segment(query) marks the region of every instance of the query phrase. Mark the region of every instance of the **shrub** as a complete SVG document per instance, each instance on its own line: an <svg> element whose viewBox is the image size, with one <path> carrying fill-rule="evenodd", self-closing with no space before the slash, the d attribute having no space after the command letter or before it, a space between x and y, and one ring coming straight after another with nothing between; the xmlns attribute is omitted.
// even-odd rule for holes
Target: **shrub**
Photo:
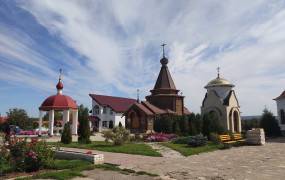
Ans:
<svg viewBox="0 0 285 180"><path fill-rule="evenodd" d="M210 133L210 137L209 140L216 144L219 144L220 142L219 135L216 133Z"/></svg>
<svg viewBox="0 0 285 180"><path fill-rule="evenodd" d="M78 135L78 142L80 143L89 144L91 142L90 137L90 133L91 135L90 129L88 117L89 116L88 112L89 112L88 108L86 108L82 105L80 105L78 111L79 122Z"/></svg>
<svg viewBox="0 0 285 180"><path fill-rule="evenodd" d="M204 137L204 136L200 134L201 135L191 136L189 139L188 145L192 147L194 147L205 146L207 143L207 137Z"/></svg>
<svg viewBox="0 0 285 180"><path fill-rule="evenodd" d="M63 132L61 136L61 142L65 144L70 144L72 142L72 138L70 124L69 122L65 124L64 127Z"/></svg>
<svg viewBox="0 0 285 180"><path fill-rule="evenodd" d="M180 137L176 139L175 138L172 142L175 144L187 144L189 142L189 138L192 136L189 136L185 137Z"/></svg>
<svg viewBox="0 0 285 180"><path fill-rule="evenodd" d="M11 164L11 165L15 171L24 171L29 172L36 171L43 167L47 166L53 162L53 152L50 146L47 145L46 142L42 141L38 142L37 139L33 139L29 144L26 140L27 139L21 139L16 137L12 137L14 138L11 138L7 145L2 146L1 149L2 160L0 161L4 161L4 160L8 162L7 165Z"/></svg>
<svg viewBox="0 0 285 180"><path fill-rule="evenodd" d="M106 142L107 142L111 140L114 144L115 145L121 145L128 141L129 141L130 137L130 132L127 130L125 128L117 126L110 130L104 131L103 132L103 137L104 137Z"/></svg>

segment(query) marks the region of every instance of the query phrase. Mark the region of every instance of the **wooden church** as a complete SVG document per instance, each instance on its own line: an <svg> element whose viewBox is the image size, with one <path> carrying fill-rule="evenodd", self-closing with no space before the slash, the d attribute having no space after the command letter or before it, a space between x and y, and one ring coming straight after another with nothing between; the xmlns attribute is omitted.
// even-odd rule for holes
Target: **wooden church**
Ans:
<svg viewBox="0 0 285 180"><path fill-rule="evenodd" d="M126 128L130 129L131 133L149 133L154 131L154 122L156 118L162 116L185 115L190 114L189 110L184 106L184 96L178 94L179 90L176 87L169 71L167 64L168 64L168 60L165 56L164 49L164 44L163 46L163 56L160 62L161 64L161 68L156 82L154 88L150 90L151 94L146 97L146 101L138 101L131 106L124 114L125 118Z"/></svg>

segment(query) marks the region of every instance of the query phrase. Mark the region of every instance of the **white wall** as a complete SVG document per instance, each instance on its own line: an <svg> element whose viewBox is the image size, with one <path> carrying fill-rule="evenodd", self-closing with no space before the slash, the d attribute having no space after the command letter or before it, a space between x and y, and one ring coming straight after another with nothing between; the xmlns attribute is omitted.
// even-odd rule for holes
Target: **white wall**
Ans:
<svg viewBox="0 0 285 180"><path fill-rule="evenodd" d="M103 111L104 107L100 106L96 101L92 99L92 115L95 116L99 117L101 120L99 124L99 131L101 131L105 129L108 129L109 125L109 122L112 121L114 126L118 126L119 124L120 121L122 125L124 128L125 126L125 120L122 116L122 113L118 113L114 112L110 107L106 107L106 113L103 113ZM98 105L100 109L99 112L101 113L97 114L96 114L94 110L93 111L95 105ZM103 127L103 121L107 121L107 128ZM112 110L113 112L112 114L110 113Z"/></svg>
<svg viewBox="0 0 285 180"><path fill-rule="evenodd" d="M282 131L285 131L285 124L281 124L280 110L283 109L285 112L285 99L281 99L276 101L277 105L277 107L278 121L279 125Z"/></svg>

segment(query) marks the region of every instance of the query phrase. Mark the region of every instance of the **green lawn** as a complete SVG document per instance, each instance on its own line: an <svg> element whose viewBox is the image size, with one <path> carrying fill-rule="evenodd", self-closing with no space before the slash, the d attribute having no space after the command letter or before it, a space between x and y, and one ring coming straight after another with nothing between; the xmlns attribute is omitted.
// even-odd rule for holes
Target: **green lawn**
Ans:
<svg viewBox="0 0 285 180"><path fill-rule="evenodd" d="M204 152L208 152L216 150L221 148L221 145L219 145L209 142L206 146L198 147L190 147L186 144L175 144L171 142L167 142L165 143L161 143L161 145L163 145L179 152L183 155L185 156L189 156L202 153Z"/></svg>
<svg viewBox="0 0 285 180"><path fill-rule="evenodd" d="M113 171L120 172L118 173L129 175L127 174L143 175L154 176L158 176L158 175L141 171L137 171L139 172L129 169L122 169L117 166L119 165L111 164L107 164L94 165L88 162L79 160L55 160L55 162L56 163L46 168L51 170L52 171L37 174L37 175L32 176L23 178L18 178L15 180L22 180L43 179L49 179L62 180L66 180L71 179L75 177L84 177L84 176L81 172L85 170L91 170L96 168L108 171Z"/></svg>
<svg viewBox="0 0 285 180"><path fill-rule="evenodd" d="M65 144L59 143L59 146L64 147L78 148L82 149L95 150L110 152L121 153L132 154L143 155L148 156L161 157L161 154L153 149L148 145L143 143L130 143L124 144L120 146L115 146L111 143L108 143L100 141L96 141L89 144L80 144L76 142L74 142L70 144Z"/></svg>
<svg viewBox="0 0 285 180"><path fill-rule="evenodd" d="M81 171L87 170L91 170L95 168L96 167L92 164L88 162L79 160L55 160L54 163L46 167L46 170L50 170L49 171L42 173L29 177L23 178L17 178L17 180L22 180L41 179L48 179L65 180L70 179L74 177L84 177L81 173Z"/></svg>

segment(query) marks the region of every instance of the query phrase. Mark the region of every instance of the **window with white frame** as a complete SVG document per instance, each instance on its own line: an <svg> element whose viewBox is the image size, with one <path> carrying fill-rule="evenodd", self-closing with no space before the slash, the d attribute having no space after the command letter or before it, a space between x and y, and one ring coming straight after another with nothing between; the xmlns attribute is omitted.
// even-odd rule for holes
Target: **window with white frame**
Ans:
<svg viewBox="0 0 285 180"><path fill-rule="evenodd" d="M102 124L103 127L107 128L108 126L108 125L107 121L103 121Z"/></svg>
<svg viewBox="0 0 285 180"><path fill-rule="evenodd" d="M107 112L107 107L103 107L103 114L106 114Z"/></svg>
<svg viewBox="0 0 285 180"><path fill-rule="evenodd" d="M100 107L97 105L96 104L93 108L93 109L94 114L98 114L96 115L100 114Z"/></svg>
<svg viewBox="0 0 285 180"><path fill-rule="evenodd" d="M113 115L113 111L114 110L110 109L110 115Z"/></svg>

